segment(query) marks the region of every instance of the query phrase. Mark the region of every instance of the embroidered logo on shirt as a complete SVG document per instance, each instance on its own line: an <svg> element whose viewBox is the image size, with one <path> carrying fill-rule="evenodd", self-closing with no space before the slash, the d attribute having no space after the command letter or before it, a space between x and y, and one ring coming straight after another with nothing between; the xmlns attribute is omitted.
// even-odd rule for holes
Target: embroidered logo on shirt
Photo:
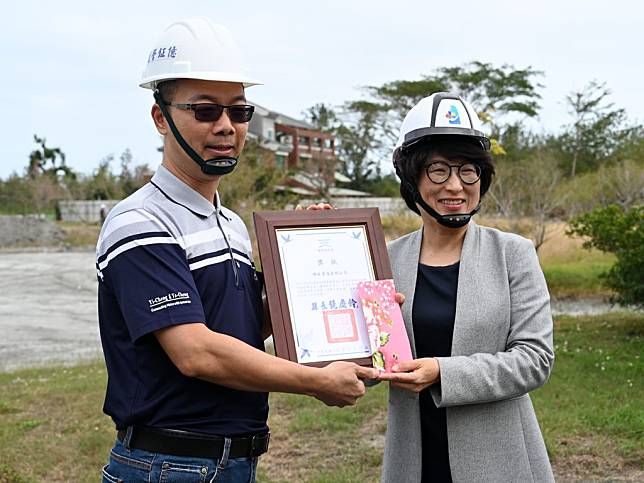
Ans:
<svg viewBox="0 0 644 483"><path fill-rule="evenodd" d="M172 293L168 293L167 295L153 298L148 300L151 313L154 312L173 306L191 303L190 297L188 293L180 292L174 292Z"/></svg>

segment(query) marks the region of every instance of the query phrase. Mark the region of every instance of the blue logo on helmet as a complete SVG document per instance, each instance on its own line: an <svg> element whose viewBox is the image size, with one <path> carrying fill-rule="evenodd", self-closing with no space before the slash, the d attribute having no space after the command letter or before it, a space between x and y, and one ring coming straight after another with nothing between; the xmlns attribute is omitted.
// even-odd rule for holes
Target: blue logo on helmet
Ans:
<svg viewBox="0 0 644 483"><path fill-rule="evenodd" d="M451 105L450 108L446 114L446 118L448 119L449 124L459 124L461 123L459 113L457 108L455 105Z"/></svg>

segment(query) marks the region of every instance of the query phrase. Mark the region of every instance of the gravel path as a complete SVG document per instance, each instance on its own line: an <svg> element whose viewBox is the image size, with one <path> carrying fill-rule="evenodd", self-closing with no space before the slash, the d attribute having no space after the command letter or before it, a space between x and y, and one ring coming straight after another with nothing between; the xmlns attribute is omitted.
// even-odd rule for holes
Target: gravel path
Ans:
<svg viewBox="0 0 644 483"><path fill-rule="evenodd" d="M21 368L60 363L69 364L102 357L98 328L96 295L97 285L93 251L53 252L0 252L0 371L8 371Z"/></svg>

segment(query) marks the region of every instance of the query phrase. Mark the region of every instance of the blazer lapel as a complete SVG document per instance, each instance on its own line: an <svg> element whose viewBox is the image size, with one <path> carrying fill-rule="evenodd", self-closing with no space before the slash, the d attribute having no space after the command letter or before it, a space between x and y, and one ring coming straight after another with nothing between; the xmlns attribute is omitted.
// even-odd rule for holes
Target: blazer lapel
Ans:
<svg viewBox="0 0 644 483"><path fill-rule="evenodd" d="M469 355L466 339L469 323L477 318L478 307L481 302L478 298L478 278L480 271L480 227L471 219L466 233L461 253L458 282L455 319L451 352L451 356L462 355Z"/></svg>
<svg viewBox="0 0 644 483"><path fill-rule="evenodd" d="M416 285L421 242L422 240L422 228L412 233L404 247L396 252L396 263L391 264L395 269L394 275L396 284L397 291L405 295L405 301L401 308L412 351L412 355L416 358L415 344L412 321L412 311L414 300L414 294Z"/></svg>

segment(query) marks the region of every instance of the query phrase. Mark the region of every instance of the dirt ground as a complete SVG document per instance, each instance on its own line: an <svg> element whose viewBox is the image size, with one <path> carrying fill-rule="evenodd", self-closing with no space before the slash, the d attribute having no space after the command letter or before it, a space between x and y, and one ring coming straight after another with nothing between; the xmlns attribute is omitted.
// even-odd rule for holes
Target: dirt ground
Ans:
<svg viewBox="0 0 644 483"><path fill-rule="evenodd" d="M47 246L56 246L61 245L65 237L65 233L54 223L39 215L0 215L0 247Z"/></svg>
<svg viewBox="0 0 644 483"><path fill-rule="evenodd" d="M47 365L55 363L70 363L102 357L98 330L96 297L97 285L93 251L5 251L0 251L0 346L0 371L7 371L27 367Z"/></svg>

